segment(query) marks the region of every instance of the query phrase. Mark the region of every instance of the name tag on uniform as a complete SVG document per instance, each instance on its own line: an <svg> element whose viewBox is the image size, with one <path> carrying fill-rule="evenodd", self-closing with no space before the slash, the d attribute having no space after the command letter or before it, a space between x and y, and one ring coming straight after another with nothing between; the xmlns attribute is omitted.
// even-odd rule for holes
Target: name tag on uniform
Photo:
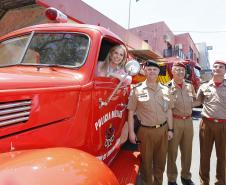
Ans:
<svg viewBox="0 0 226 185"><path fill-rule="evenodd" d="M138 95L138 97L148 97L148 95L146 94L140 94L142 95Z"/></svg>
<svg viewBox="0 0 226 185"><path fill-rule="evenodd" d="M137 97L138 97L138 101L144 102L142 101L148 101L149 99L149 94L147 93L141 93L143 94L138 94Z"/></svg>
<svg viewBox="0 0 226 185"><path fill-rule="evenodd" d="M211 89L210 88L206 88L203 92L204 95L207 96L211 95L212 93Z"/></svg>

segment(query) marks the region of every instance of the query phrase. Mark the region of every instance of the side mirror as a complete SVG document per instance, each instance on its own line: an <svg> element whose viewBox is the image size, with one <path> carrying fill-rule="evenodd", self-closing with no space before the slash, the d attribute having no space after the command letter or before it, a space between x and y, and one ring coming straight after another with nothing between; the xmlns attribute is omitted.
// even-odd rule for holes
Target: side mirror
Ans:
<svg viewBox="0 0 226 185"><path fill-rule="evenodd" d="M112 98L120 87L121 85L128 75L133 76L139 73L141 67L140 66L139 62L135 60L132 60L128 61L125 65L125 71L126 73L112 93L107 99L108 100L104 101L100 99L99 100L99 108L102 108L103 106L107 106L109 102L110 102Z"/></svg>
<svg viewBox="0 0 226 185"><path fill-rule="evenodd" d="M134 76L139 73L141 67L140 66L139 62L135 60L131 60L127 62L125 66L125 70L128 75L133 76Z"/></svg>

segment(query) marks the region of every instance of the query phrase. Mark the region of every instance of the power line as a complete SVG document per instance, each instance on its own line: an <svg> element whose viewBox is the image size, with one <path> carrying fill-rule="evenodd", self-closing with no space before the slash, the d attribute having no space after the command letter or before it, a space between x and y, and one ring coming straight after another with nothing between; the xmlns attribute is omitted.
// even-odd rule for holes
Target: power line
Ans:
<svg viewBox="0 0 226 185"><path fill-rule="evenodd" d="M221 30L217 31L218 30L214 31L198 31L193 30L189 31L171 31L174 32L183 32L196 33L208 33L206 34L213 33L226 33L226 29L225 31L223 30L219 31Z"/></svg>
<svg viewBox="0 0 226 185"><path fill-rule="evenodd" d="M226 30L222 30L208 31L202 31L194 30L186 31L182 31L176 30L178 31L171 30L169 31L163 31L163 33L194 33L209 34L213 34L222 33L226 33ZM149 30L151 31L147 30L142 30L136 29L137 33L142 32L147 32L151 33L149 32L155 33L159 31L157 30Z"/></svg>
<svg viewBox="0 0 226 185"><path fill-rule="evenodd" d="M219 30L207 31L191 30L174 30L166 31L166 30L162 32L164 33L191 33L206 34L217 34L226 33L226 30ZM135 28L133 29L132 27L132 29L137 31L137 33L142 32L147 32L151 33L150 32L154 33L158 33L158 30L149 30L151 31L147 30L139 30L139 28Z"/></svg>

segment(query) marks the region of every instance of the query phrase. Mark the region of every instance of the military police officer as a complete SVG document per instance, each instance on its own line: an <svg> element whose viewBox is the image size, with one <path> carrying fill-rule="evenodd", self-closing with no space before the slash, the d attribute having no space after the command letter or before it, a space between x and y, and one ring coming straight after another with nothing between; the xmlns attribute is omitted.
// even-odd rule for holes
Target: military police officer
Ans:
<svg viewBox="0 0 226 185"><path fill-rule="evenodd" d="M160 71L159 65L155 61L149 60L145 63L145 68L144 70L147 80L140 84L134 89L132 94L129 99L128 107L129 111L128 119L129 127L129 137L131 142L135 144L138 139L140 142L140 149L142 161L141 170L141 177L143 185L149 185L156 184L161 185L162 183L167 151L168 139L172 139L173 135L172 115L171 106L171 101L168 92L168 88L164 86L157 82L158 75ZM133 116L135 111L141 122L141 127L139 128L137 136L134 132L134 120Z"/></svg>
<svg viewBox="0 0 226 185"><path fill-rule="evenodd" d="M200 131L199 135L200 139L200 170L199 172L201 180L201 185L209 185L210 159L213 146L215 142L216 154L217 158L216 177L216 183L214 184L221 185L225 185L225 153L226 135L225 137L226 129L226 81L224 78L226 71L226 63L221 60L216 60L213 65L213 78L208 82L201 85L197 93L197 99L203 103L202 118L200 125Z"/></svg>
<svg viewBox="0 0 226 185"><path fill-rule="evenodd" d="M173 78L168 85L170 94L173 98L174 106L172 110L173 114L174 135L173 139L169 143L168 150L167 167L168 185L177 185L176 181L177 177L177 169L176 162L178 150L178 147L180 147L181 157L181 164L182 168L181 173L181 181L183 185L194 185L191 179L190 166L191 166L192 150L193 130L192 115L191 117L192 111L193 101L196 97L195 91L192 84L185 82L184 78L185 76L185 66L181 61L176 61L173 65L172 70Z"/></svg>

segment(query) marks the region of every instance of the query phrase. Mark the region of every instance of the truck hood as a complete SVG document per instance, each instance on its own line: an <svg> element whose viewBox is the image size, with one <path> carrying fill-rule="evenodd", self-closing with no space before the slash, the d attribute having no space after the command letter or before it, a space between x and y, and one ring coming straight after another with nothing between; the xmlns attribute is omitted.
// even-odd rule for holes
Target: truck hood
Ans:
<svg viewBox="0 0 226 185"><path fill-rule="evenodd" d="M29 137L31 131L35 133L37 138L40 132L35 132L34 131L45 127L52 128L56 128L52 125L64 125L59 128L62 129L70 129L70 124L62 124L76 116L77 109L78 109L80 93L88 88L91 88L92 84L83 81L85 76L78 70L62 68L45 67L39 68L32 66L14 66L8 67L0 68L0 129L0 137L7 137L11 143L11 134L21 133L25 137ZM10 143L5 142L4 152L10 147Z"/></svg>
<svg viewBox="0 0 226 185"><path fill-rule="evenodd" d="M42 67L40 68L32 66L14 66L12 67L8 67L0 68L0 81L1 85L0 90L20 89L35 88L45 88L71 86L78 86L82 85L82 81L84 81L84 77L82 73L80 73L74 69L69 69L50 67Z"/></svg>

